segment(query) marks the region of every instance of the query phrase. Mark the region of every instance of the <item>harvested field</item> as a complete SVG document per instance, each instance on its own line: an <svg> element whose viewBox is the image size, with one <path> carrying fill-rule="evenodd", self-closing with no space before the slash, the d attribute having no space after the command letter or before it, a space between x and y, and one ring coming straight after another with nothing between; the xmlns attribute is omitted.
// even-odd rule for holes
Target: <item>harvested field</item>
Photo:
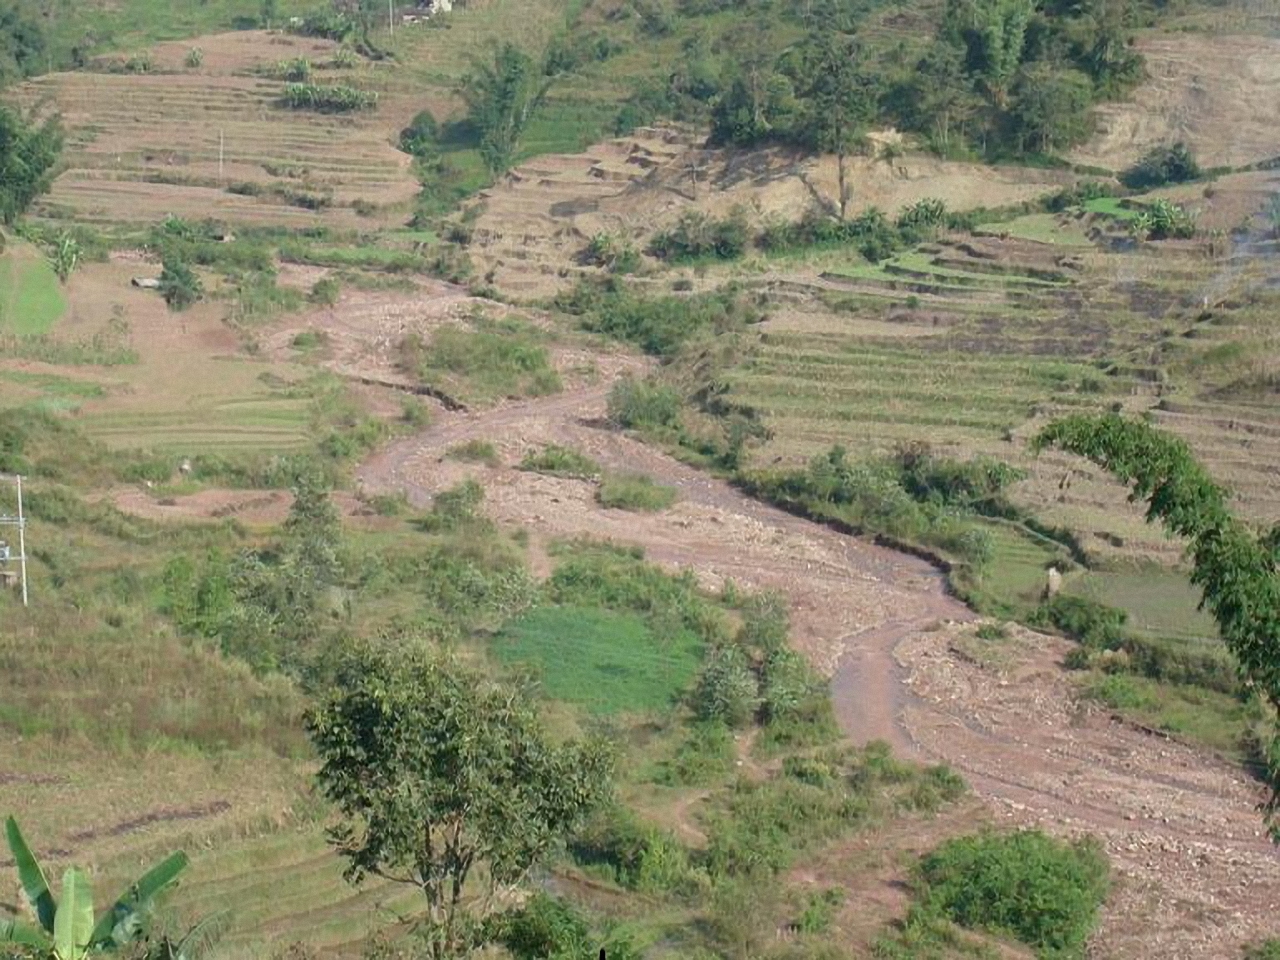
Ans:
<svg viewBox="0 0 1280 960"><path fill-rule="evenodd" d="M1146 58L1149 78L1126 102L1104 105L1097 110L1099 133L1092 142L1070 155L1074 161L1119 171L1134 163L1150 146L1185 140L1203 166L1242 166L1280 156L1280 109L1273 91L1280 80L1280 38L1242 35L1210 36L1198 33L1142 37L1136 45Z"/></svg>

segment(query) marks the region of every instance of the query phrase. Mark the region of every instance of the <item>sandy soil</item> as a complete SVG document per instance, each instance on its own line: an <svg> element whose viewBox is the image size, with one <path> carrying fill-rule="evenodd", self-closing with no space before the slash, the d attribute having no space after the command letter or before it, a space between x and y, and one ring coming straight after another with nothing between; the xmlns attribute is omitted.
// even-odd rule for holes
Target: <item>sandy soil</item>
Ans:
<svg viewBox="0 0 1280 960"><path fill-rule="evenodd" d="M743 496L736 491L602 425L606 388L602 386L483 412L443 414L436 427L384 450L358 472L366 492L405 491L413 503L425 506L436 492L475 474L486 487L485 510L497 519L529 528L535 543L582 534L641 543L651 559L672 568L691 569L710 586L730 577L748 587L781 589L791 597L795 645L831 680L838 720L853 740L886 739L908 756L950 764L964 774L992 817L1072 836L1090 832L1101 838L1116 867L1117 885L1095 945L1097 956L1207 958L1231 956L1245 940L1266 935L1273 905L1280 900L1280 856L1264 837L1255 807L1261 792L1237 770L1179 744L1077 706L1060 663L1064 642L1017 629L996 666L977 663L956 642L973 628L971 612L945 594L939 574L923 562L811 524ZM608 467L640 470L681 491L677 505L657 516L606 510L595 504L591 483L538 476L511 469L528 447L545 442L573 445ZM494 442L504 461L499 468L480 468L443 459L448 447L475 437Z"/></svg>

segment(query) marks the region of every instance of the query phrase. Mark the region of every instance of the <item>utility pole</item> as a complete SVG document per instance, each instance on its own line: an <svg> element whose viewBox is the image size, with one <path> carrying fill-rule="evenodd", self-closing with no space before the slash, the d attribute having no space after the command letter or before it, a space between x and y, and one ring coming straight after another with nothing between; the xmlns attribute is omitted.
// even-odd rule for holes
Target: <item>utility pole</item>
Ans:
<svg viewBox="0 0 1280 960"><path fill-rule="evenodd" d="M16 526L18 530L19 553L16 558L12 557L7 543L0 543L0 562L7 564L14 559L18 560L20 567L21 586L23 606L28 606L27 557L25 547L25 519L22 495L22 478L19 474L3 478L11 480L15 483L17 498L17 516L0 515L0 526Z"/></svg>
<svg viewBox="0 0 1280 960"><path fill-rule="evenodd" d="M391 38L394 39L394 0L388 0L388 25Z"/></svg>

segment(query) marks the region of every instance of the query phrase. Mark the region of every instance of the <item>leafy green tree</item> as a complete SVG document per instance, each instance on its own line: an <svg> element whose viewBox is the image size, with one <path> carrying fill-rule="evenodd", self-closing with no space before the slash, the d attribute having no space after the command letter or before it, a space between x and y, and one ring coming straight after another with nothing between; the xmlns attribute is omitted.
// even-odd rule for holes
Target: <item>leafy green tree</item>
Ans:
<svg viewBox="0 0 1280 960"><path fill-rule="evenodd" d="M37 16L33 15L31 7L16 0L0 0L0 86L43 71L48 63L48 44L44 28Z"/></svg>
<svg viewBox="0 0 1280 960"><path fill-rule="evenodd" d="M1192 582L1202 589L1202 604L1215 618L1222 637L1249 686L1268 703L1273 721L1280 715L1280 656L1275 639L1280 636L1280 560L1277 556L1275 530L1259 535L1229 512L1226 492L1195 459L1186 443L1147 424L1112 414L1103 416L1074 416L1050 423L1034 440L1037 449L1052 445L1091 459L1132 488L1131 499L1148 501L1147 520L1160 520L1168 531L1187 540L1193 563ZM1280 720L1264 750L1272 794L1264 810L1274 840L1280 839Z"/></svg>
<svg viewBox="0 0 1280 960"><path fill-rule="evenodd" d="M899 106L910 126L928 132L936 149L945 154L950 150L954 133L963 139L968 125L981 108L981 98L972 90L972 82L965 72L963 50L939 40L928 47L918 63Z"/></svg>
<svg viewBox="0 0 1280 960"><path fill-rule="evenodd" d="M1003 110L1007 105L1010 88L1022 62L1028 27L1035 12L1034 0L949 0L944 18L943 35L953 42L962 45L966 52L966 69L979 78L996 108Z"/></svg>
<svg viewBox="0 0 1280 960"><path fill-rule="evenodd" d="M476 61L463 81L460 93L468 108L468 118L480 135L480 155L492 175L496 176L506 171L512 164L522 136L533 114L541 104L554 79L546 76L531 57L514 44L506 42L494 49L492 61Z"/></svg>
<svg viewBox="0 0 1280 960"><path fill-rule="evenodd" d="M1092 122L1089 110L1092 100L1092 87L1088 77L1078 71L1058 69L1038 62L1020 72L1012 92L1012 102L1009 112L1020 151L1034 150L1043 153L1070 146L1087 138L1092 131Z"/></svg>
<svg viewBox="0 0 1280 960"><path fill-rule="evenodd" d="M278 0L261 0L259 19L264 28L270 30L273 24L279 20L279 5Z"/></svg>
<svg viewBox="0 0 1280 960"><path fill-rule="evenodd" d="M841 220L845 220L850 196L846 175L846 157L863 135L877 109L877 94L873 81L861 70L861 52L854 38L839 34L814 33L807 38L799 53L797 93L805 112L804 128L816 149L836 154L838 165L839 212Z"/></svg>
<svg viewBox="0 0 1280 960"><path fill-rule="evenodd" d="M345 875L355 883L370 874L419 889L426 899L428 943L433 960L459 955L485 936L476 919L493 904L495 894L519 885L532 867L609 796L611 759L601 742L554 743L545 733L532 706L517 692L455 663L414 650L388 652L357 645L339 663L334 688L308 716L307 727L322 761L317 782L346 818L331 834L332 843L349 864ZM471 880L481 880L482 892L473 891Z"/></svg>
<svg viewBox="0 0 1280 960"><path fill-rule="evenodd" d="M35 198L47 190L53 178L53 169L61 151L63 140L62 128L56 118L51 118L38 125L33 118L25 118L12 108L0 105L0 223L10 226L27 210Z"/></svg>
<svg viewBox="0 0 1280 960"><path fill-rule="evenodd" d="M189 862L183 852L174 853L138 879L95 921L91 884L87 872L72 866L64 872L59 901L55 900L39 864L26 842L14 818L9 816L5 825L6 837L23 891L37 919L38 926L29 925L17 919L0 919L0 945L9 944L47 952L56 960L82 960L90 954L115 950L125 945L144 941L148 936L151 913L156 897L171 885Z"/></svg>

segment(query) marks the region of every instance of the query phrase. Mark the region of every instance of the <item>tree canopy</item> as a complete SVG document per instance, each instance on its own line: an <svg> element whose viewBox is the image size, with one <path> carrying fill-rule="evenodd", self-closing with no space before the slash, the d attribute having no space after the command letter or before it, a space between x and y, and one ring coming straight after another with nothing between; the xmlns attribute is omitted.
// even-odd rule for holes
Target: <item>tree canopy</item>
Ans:
<svg viewBox="0 0 1280 960"><path fill-rule="evenodd" d="M11 226L28 209L36 197L47 190L52 180L54 166L61 151L63 139L60 123L55 117L39 122L8 107L0 106L0 222Z"/></svg>
<svg viewBox="0 0 1280 960"><path fill-rule="evenodd" d="M427 898L429 943L434 959L455 955L482 935L475 920L499 890L519 884L533 865L609 796L611 757L604 744L595 741L555 743L546 734L533 708L520 693L457 663L415 649L390 651L357 645L338 664L334 687L308 717L308 730L323 762L317 782L346 818L331 834L332 843L349 862L347 878L358 883L367 873L419 888ZM484 890L478 893L468 884L482 876Z"/></svg>
<svg viewBox="0 0 1280 960"><path fill-rule="evenodd" d="M1168 531L1186 539L1194 566L1191 579L1203 591L1203 604L1215 618L1224 641L1235 658L1246 683L1268 704L1274 721L1280 714L1280 525L1258 534L1228 510L1226 492L1196 460L1187 444L1144 423L1112 414L1103 416L1074 416L1051 423L1034 440L1037 449L1052 445L1091 459L1132 487L1131 498L1148 502L1147 519L1161 521ZM1265 811L1273 838L1280 842L1280 723L1264 750L1272 794Z"/></svg>
<svg viewBox="0 0 1280 960"><path fill-rule="evenodd" d="M541 103L550 87L552 79L544 74L532 57L509 41L495 47L490 61L476 60L463 82L460 92L468 108L468 118L479 134L481 156L490 173L496 176L506 171L512 164L522 136L533 113Z"/></svg>

